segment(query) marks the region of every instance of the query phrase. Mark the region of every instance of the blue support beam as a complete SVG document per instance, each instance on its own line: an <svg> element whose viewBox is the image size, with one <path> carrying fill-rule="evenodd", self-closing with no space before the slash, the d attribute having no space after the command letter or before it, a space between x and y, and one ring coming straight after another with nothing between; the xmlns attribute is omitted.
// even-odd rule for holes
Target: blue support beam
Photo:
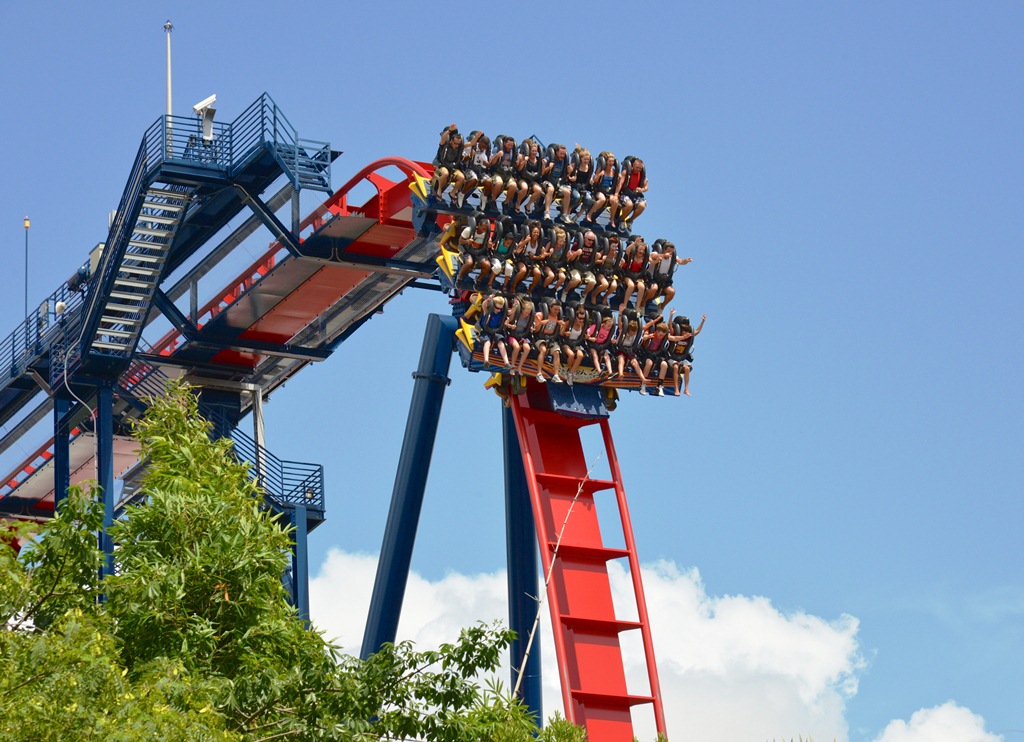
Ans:
<svg viewBox="0 0 1024 742"><path fill-rule="evenodd" d="M382 644L394 642L411 563L412 552L445 390L450 380L448 376L457 322L454 318L431 314L428 318L418 369L414 375L415 384L385 532L360 656L365 659L377 651Z"/></svg>
<svg viewBox="0 0 1024 742"><path fill-rule="evenodd" d="M307 511L304 505L299 504L291 507L290 512L291 521L294 528L293 539L291 579L291 591L292 601L296 608L299 616L308 626L310 621L308 578L308 544Z"/></svg>
<svg viewBox="0 0 1024 742"><path fill-rule="evenodd" d="M503 407L502 422L505 475L506 532L508 582L509 626L518 635L510 646L511 688L515 688L521 670L523 675L519 688L519 697L539 723L543 723L540 636L535 636L529 651L529 657L525 657L530 633L536 623L539 633L539 624L536 619L540 604L537 599L540 595L539 566L535 525L522 456L511 408Z"/></svg>
<svg viewBox="0 0 1024 742"><path fill-rule="evenodd" d="M70 425L68 419L68 414L72 407L70 400L57 396L54 399L53 417L54 427L53 437L54 445L54 510L58 512L62 502L66 497L70 482Z"/></svg>
<svg viewBox="0 0 1024 742"><path fill-rule="evenodd" d="M96 417L97 459L97 478L103 500L103 529L99 537L99 545L106 557L101 571L101 576L114 574L114 548L110 532L114 519L113 432L113 391L111 385L105 384L98 387Z"/></svg>

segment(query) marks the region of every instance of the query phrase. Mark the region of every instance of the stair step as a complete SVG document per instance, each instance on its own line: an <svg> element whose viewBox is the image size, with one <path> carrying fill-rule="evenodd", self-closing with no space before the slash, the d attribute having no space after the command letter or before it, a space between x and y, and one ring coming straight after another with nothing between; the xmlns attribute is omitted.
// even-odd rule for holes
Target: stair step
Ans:
<svg viewBox="0 0 1024 742"><path fill-rule="evenodd" d="M145 306L111 303L104 304L104 311L132 312L141 314L145 310ZM138 298L142 299L143 298L140 294Z"/></svg>
<svg viewBox="0 0 1024 742"><path fill-rule="evenodd" d="M142 288L152 288L154 284L153 282L147 282L130 279L120 278L121 277L115 279L114 284L116 286Z"/></svg>
<svg viewBox="0 0 1024 742"><path fill-rule="evenodd" d="M151 276L159 275L160 270L150 267L121 264L119 271L131 273L138 275Z"/></svg>
<svg viewBox="0 0 1024 742"><path fill-rule="evenodd" d="M104 341L94 340L92 344L92 348L100 348L114 350L124 350L129 346L126 344L118 344L106 342Z"/></svg>
<svg viewBox="0 0 1024 742"><path fill-rule="evenodd" d="M172 203L147 200L143 202L143 208L150 209L157 209L175 213L179 213L184 210L186 205L183 203Z"/></svg>
<svg viewBox="0 0 1024 742"><path fill-rule="evenodd" d="M157 250L162 253L165 251L168 246L167 243L153 242L138 240L132 240L128 243L131 248ZM148 255L144 254L128 253L128 256L141 260L147 260L152 261L165 259L163 255Z"/></svg>
<svg viewBox="0 0 1024 742"><path fill-rule="evenodd" d="M105 323L109 325L122 326L131 326L140 324L141 320L136 318L118 317L105 314L100 317L100 324L103 325Z"/></svg>
<svg viewBox="0 0 1024 742"><path fill-rule="evenodd" d="M149 196L174 200L178 201L187 202L191 200L192 194L188 192L184 192L168 190L157 188L151 188L146 191L146 195Z"/></svg>
<svg viewBox="0 0 1024 742"><path fill-rule="evenodd" d="M112 291L109 293L109 297L118 299L135 300L143 301L149 298L147 294L126 292Z"/></svg>
<svg viewBox="0 0 1024 742"><path fill-rule="evenodd" d="M96 337L106 336L111 337L131 338L135 334L132 332L103 328L97 330Z"/></svg>
<svg viewBox="0 0 1024 742"><path fill-rule="evenodd" d="M176 225L179 220L177 216L167 216L152 214L140 213L138 219L139 223L143 221L155 224Z"/></svg>
<svg viewBox="0 0 1024 742"><path fill-rule="evenodd" d="M173 231L164 230L135 226L133 229L133 234L138 235L158 237L163 238L173 236Z"/></svg>
<svg viewBox="0 0 1024 742"><path fill-rule="evenodd" d="M580 561L591 562L599 564L614 559L627 558L630 552L626 549L568 544L563 543L558 546L557 558L569 561ZM549 542L548 547L552 553L555 549L555 542Z"/></svg>
<svg viewBox="0 0 1024 742"><path fill-rule="evenodd" d="M563 492L570 491L573 495L579 488L582 494L589 495L602 490L614 489L615 482L608 480L591 479L566 475L537 472L536 477L538 482L558 489Z"/></svg>
<svg viewBox="0 0 1024 742"><path fill-rule="evenodd" d="M585 708L596 708L627 709L635 705L655 703L654 697L650 696L622 695L591 692L573 689L570 692L573 699L583 704Z"/></svg>
<svg viewBox="0 0 1024 742"><path fill-rule="evenodd" d="M642 628L642 623L635 621L626 621L614 619L605 619L591 618L561 614L559 618L561 623L567 628L587 633L615 635L623 631L634 630Z"/></svg>

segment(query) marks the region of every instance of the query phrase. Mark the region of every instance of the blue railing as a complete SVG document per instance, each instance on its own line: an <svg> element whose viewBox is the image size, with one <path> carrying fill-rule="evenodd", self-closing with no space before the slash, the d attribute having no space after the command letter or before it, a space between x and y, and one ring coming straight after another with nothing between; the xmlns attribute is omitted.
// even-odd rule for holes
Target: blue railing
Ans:
<svg viewBox="0 0 1024 742"><path fill-rule="evenodd" d="M148 172L152 172L166 160L179 160L219 169L233 175L241 169L268 144L273 145L283 164L290 169L293 182L300 187L306 184L301 177L305 173L323 173L328 183L330 178L330 143L300 138L295 128L268 94L264 93L230 123L213 122L212 137L204 139L201 120L197 117L163 116L148 129L144 138L144 146L148 160Z"/></svg>
<svg viewBox="0 0 1024 742"><path fill-rule="evenodd" d="M323 513L324 507L323 465L281 460L264 447L258 446L254 440L236 427L231 427L220 413L204 409L203 413L213 425L215 431L230 427L228 437L232 440L236 454L240 460L249 462L249 475L272 501L281 506L303 505L309 510Z"/></svg>
<svg viewBox="0 0 1024 742"><path fill-rule="evenodd" d="M83 302L83 292L71 290L65 282L0 343L0 388L4 387L12 378L17 378L46 354L55 341L77 330ZM82 269L88 271L88 263Z"/></svg>

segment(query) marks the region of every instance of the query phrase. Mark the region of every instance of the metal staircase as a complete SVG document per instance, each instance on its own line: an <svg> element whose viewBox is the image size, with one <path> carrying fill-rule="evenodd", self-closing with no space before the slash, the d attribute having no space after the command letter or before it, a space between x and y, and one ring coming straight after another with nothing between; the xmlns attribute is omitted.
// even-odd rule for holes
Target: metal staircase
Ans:
<svg viewBox="0 0 1024 742"><path fill-rule="evenodd" d="M332 157L330 148L327 143L301 139L297 139L293 142L275 142L274 147L276 157L296 189L311 189L331 193L330 168Z"/></svg>
<svg viewBox="0 0 1024 742"><path fill-rule="evenodd" d="M88 344L88 349L97 353L130 356L138 342L178 226L191 199L192 189L173 189L165 187L151 187L145 191L141 209L129 236L126 248L115 271L110 290L102 296L98 322Z"/></svg>

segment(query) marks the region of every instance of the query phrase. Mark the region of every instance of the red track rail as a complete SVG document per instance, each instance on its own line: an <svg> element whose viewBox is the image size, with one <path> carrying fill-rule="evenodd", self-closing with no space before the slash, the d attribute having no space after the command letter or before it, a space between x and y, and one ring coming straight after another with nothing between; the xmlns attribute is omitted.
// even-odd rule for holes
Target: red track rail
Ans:
<svg viewBox="0 0 1024 742"><path fill-rule="evenodd" d="M590 742L631 742L633 738L631 706L652 703L658 733L665 733L663 707L639 565L621 476L607 419L591 420L571 418L531 406L528 393L510 398L529 488L545 574L552 575L547 587L566 718L586 726ZM650 695L631 695L627 689L619 633L632 630L641 631L649 682ZM627 621L616 618L607 568L608 560L628 558L639 621ZM579 431L583 426L600 424L612 480L590 479ZM594 493L613 489L626 548L609 548L603 544Z"/></svg>

